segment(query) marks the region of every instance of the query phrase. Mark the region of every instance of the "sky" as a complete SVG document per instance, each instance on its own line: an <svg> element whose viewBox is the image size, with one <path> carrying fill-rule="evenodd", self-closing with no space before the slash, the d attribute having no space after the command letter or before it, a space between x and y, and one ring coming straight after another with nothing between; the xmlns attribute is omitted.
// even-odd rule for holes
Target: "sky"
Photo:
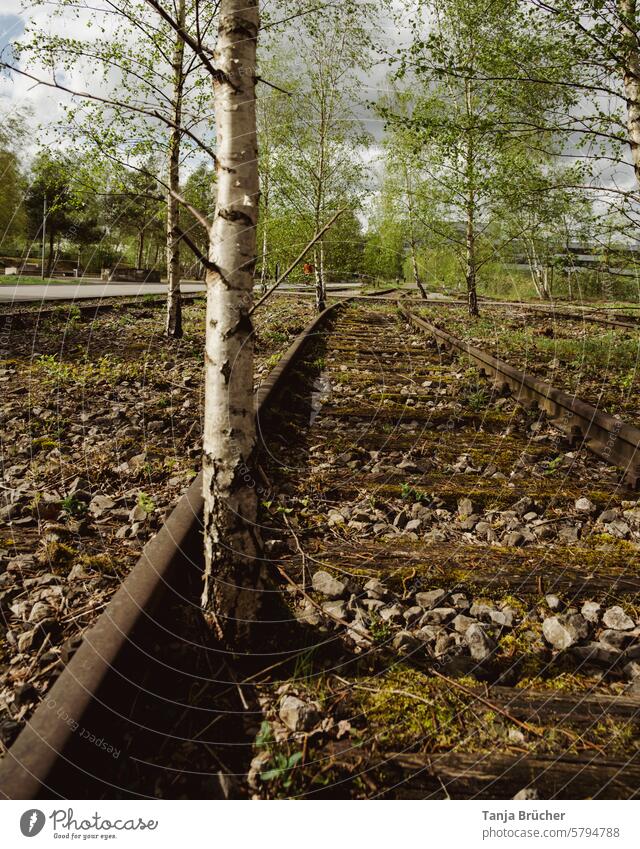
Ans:
<svg viewBox="0 0 640 849"><path fill-rule="evenodd" d="M24 154L25 161L35 153L39 139L44 141L52 138L52 133L45 132L64 118L63 104L70 101L69 97L48 87L38 86L21 75L0 74L0 114L10 113L17 108L29 107L32 112L32 123L41 126L44 132L30 134ZM68 13L62 18L51 14L52 4L48 2L30 3L26 9L24 0L2 0L2 13L0 17L0 49L5 57L12 41L21 37L27 21L45 31L63 33L67 36L86 37L87 31L82 19ZM388 69L383 56L361 81L357 98L353 104L353 115L371 135L372 139L368 147L362 150L363 159L371 166L373 174L378 173L381 154L382 124L366 104L376 99L387 82ZM386 46L388 53L393 53L407 37L409 21L402 21L399 28L390 15L382 29L380 41ZM623 166L615 166L602 174L606 184L625 188L634 186L633 171ZM66 75L58 72L57 78L73 89L82 90L90 86L81 68L75 68ZM93 79L90 85L95 92L97 80ZM292 44L295 44L295 25L292 31ZM401 0L394 0L397 12Z"/></svg>

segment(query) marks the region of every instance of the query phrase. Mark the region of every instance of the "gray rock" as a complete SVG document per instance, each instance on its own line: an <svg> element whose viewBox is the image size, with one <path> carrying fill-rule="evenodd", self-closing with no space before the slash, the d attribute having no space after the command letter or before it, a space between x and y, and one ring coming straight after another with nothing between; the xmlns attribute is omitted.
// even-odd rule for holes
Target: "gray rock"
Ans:
<svg viewBox="0 0 640 849"><path fill-rule="evenodd" d="M379 580L375 578L372 578L363 586L369 598L381 600L387 597L388 591L385 585Z"/></svg>
<svg viewBox="0 0 640 849"><path fill-rule="evenodd" d="M515 503L510 509L512 511L517 515L521 517L530 512L534 512L534 503L531 498L525 496Z"/></svg>
<svg viewBox="0 0 640 849"><path fill-rule="evenodd" d="M619 651L607 648L600 643L596 642L590 642L583 645L574 645L570 650L572 655L582 663L590 664L610 670L618 664L622 656Z"/></svg>
<svg viewBox="0 0 640 849"><path fill-rule="evenodd" d="M99 518L106 512L115 506L115 502L110 497L102 495L96 495L89 504L88 510L95 518Z"/></svg>
<svg viewBox="0 0 640 849"><path fill-rule="evenodd" d="M623 631L632 629L635 627L635 623L624 611L620 606L614 606L606 610L602 618L603 624L607 626L610 629Z"/></svg>
<svg viewBox="0 0 640 849"><path fill-rule="evenodd" d="M280 719L289 730L294 732L307 731L314 727L320 721L320 713L317 706L311 703L307 703L295 696L289 695L285 695L282 699L280 704L279 715Z"/></svg>
<svg viewBox="0 0 640 849"><path fill-rule="evenodd" d="M144 522L147 519L148 515L147 511L140 505L134 506L129 513L128 518L130 522L135 524Z"/></svg>
<svg viewBox="0 0 640 849"><path fill-rule="evenodd" d="M480 623L475 623L468 628L464 634L464 638L473 659L479 661L483 661L490 657L496 646L495 642L484 627Z"/></svg>
<svg viewBox="0 0 640 849"><path fill-rule="evenodd" d="M508 605L503 606L499 612L505 617L505 621L506 627L512 627L515 621L518 616L518 613L515 609Z"/></svg>
<svg viewBox="0 0 640 849"><path fill-rule="evenodd" d="M462 593L454 593L451 597L450 601L456 609L461 611L469 609L470 605L468 598Z"/></svg>
<svg viewBox="0 0 640 849"><path fill-rule="evenodd" d="M378 610L378 615L384 622L400 622L403 615L403 610L401 606L397 604L389 605L383 607Z"/></svg>
<svg viewBox="0 0 640 849"><path fill-rule="evenodd" d="M614 521L619 518L620 512L618 509L614 508L612 509L608 509L602 512L598 518L596 522L603 524L608 524Z"/></svg>
<svg viewBox="0 0 640 849"><path fill-rule="evenodd" d="M424 642L430 643L435 641L441 634L445 634L446 630L444 627L435 625L425 625L418 630L415 634L416 638Z"/></svg>
<svg viewBox="0 0 640 849"><path fill-rule="evenodd" d="M418 621L424 613L424 609L419 606L413 606L405 611L403 614L403 617L407 625L411 625Z"/></svg>
<svg viewBox="0 0 640 849"><path fill-rule="evenodd" d="M513 531L508 533L503 537L502 541L505 546L510 547L520 547L525 541L525 537L521 532L517 531Z"/></svg>
<svg viewBox="0 0 640 849"><path fill-rule="evenodd" d="M457 678L471 676L476 676L479 670L478 662L472 658L464 655L456 655L450 652L441 662L440 670L444 674L452 678Z"/></svg>
<svg viewBox="0 0 640 849"><path fill-rule="evenodd" d="M589 627L587 623L579 613L572 615L561 615L547 618L543 621L542 628L543 634L548 643L558 650L563 650L575 645L579 641L587 638L589 634Z"/></svg>
<svg viewBox="0 0 640 849"><path fill-rule="evenodd" d="M490 614L491 622L501 628L509 628L512 626L513 616L510 612L499 610L492 610Z"/></svg>
<svg viewBox="0 0 640 849"><path fill-rule="evenodd" d="M314 590L326 596L331 599L337 599L343 596L346 590L346 586L343 582L338 580L326 571L320 570L313 575L312 584Z"/></svg>
<svg viewBox="0 0 640 849"><path fill-rule="evenodd" d="M445 633L442 633L436 639L434 649L434 656L439 657L445 655L456 645L456 641L453 635Z"/></svg>
<svg viewBox="0 0 640 849"><path fill-rule="evenodd" d="M477 620L474 618L463 614L459 614L452 620L452 624L456 632L462 634L466 633L469 627L474 624L477 624Z"/></svg>
<svg viewBox="0 0 640 849"><path fill-rule="evenodd" d="M455 617L457 612L454 608L435 608L425 612L421 620L421 625L433 624L438 625L444 624Z"/></svg>
<svg viewBox="0 0 640 849"><path fill-rule="evenodd" d="M392 643L393 649L399 652L406 653L412 652L422 647L422 642L408 631L402 630L395 634Z"/></svg>
<svg viewBox="0 0 640 849"><path fill-rule="evenodd" d="M339 619L346 619L348 615L345 601L334 600L325 602L322 604L322 608L329 616L338 618Z"/></svg>
<svg viewBox="0 0 640 849"><path fill-rule="evenodd" d="M297 619L304 624L307 624L311 626L318 626L323 620L315 606L309 601L307 601L303 609L295 615Z"/></svg>
<svg viewBox="0 0 640 849"><path fill-rule="evenodd" d="M562 604L561 600L557 595L553 594L549 594L545 596L545 600L548 607L553 611L558 611L562 609Z"/></svg>
<svg viewBox="0 0 640 849"><path fill-rule="evenodd" d="M574 504L576 511L587 514L591 514L595 512L597 508L589 499L585 497L581 497L576 500Z"/></svg>
<svg viewBox="0 0 640 849"><path fill-rule="evenodd" d="M525 735L523 733L520 729L512 727L508 730L507 737L510 742L519 745L524 745L526 741Z"/></svg>
<svg viewBox="0 0 640 849"><path fill-rule="evenodd" d="M491 530L492 532L492 527L490 523L486 521L479 521L475 526L475 530L476 536L485 539Z"/></svg>
<svg viewBox="0 0 640 849"><path fill-rule="evenodd" d="M474 509L472 501L468 498L463 498L458 501L458 514L462 517L469 516L474 513Z"/></svg>
<svg viewBox="0 0 640 849"><path fill-rule="evenodd" d="M556 533L555 529L549 524L538 526L534 526L532 530L536 538L540 540L547 540L551 539L555 537Z"/></svg>
<svg viewBox="0 0 640 849"><path fill-rule="evenodd" d="M625 522L621 520L616 520L604 526L605 532L619 539L627 539L631 532L629 525Z"/></svg>
<svg viewBox="0 0 640 849"><path fill-rule="evenodd" d="M67 576L67 580L70 582L78 580L86 580L91 578L91 574L87 571L84 565L79 562L72 567Z"/></svg>
<svg viewBox="0 0 640 849"><path fill-rule="evenodd" d="M28 619L29 623L38 623L52 616L54 612L52 608L47 604L43 602L36 602L31 609Z"/></svg>
<svg viewBox="0 0 640 849"><path fill-rule="evenodd" d="M348 629L347 632L349 636L357 646L366 647L371 645L374 641L360 612L358 611L355 618Z"/></svg>
<svg viewBox="0 0 640 849"><path fill-rule="evenodd" d="M601 613L601 605L594 601L585 601L581 610L582 615L588 622L595 623L599 621Z"/></svg>
<svg viewBox="0 0 640 849"><path fill-rule="evenodd" d="M20 634L17 640L17 648L19 653L25 652L31 649L33 645L37 631L37 629L33 629Z"/></svg>
<svg viewBox="0 0 640 849"><path fill-rule="evenodd" d="M625 658L629 660L640 660L640 644L635 644L625 649Z"/></svg>
<svg viewBox="0 0 640 849"><path fill-rule="evenodd" d="M366 598L361 600L361 605L367 610L371 612L376 612L385 606L385 602L377 599L370 598Z"/></svg>
<svg viewBox="0 0 640 849"><path fill-rule="evenodd" d="M491 613L496 609L484 603L480 602L475 602L470 606L469 615L476 618L487 622L491 621Z"/></svg>
<svg viewBox="0 0 640 849"><path fill-rule="evenodd" d="M447 597L447 593L441 589L437 589L427 592L420 592L416 594L416 603L424 609L429 610L436 607Z"/></svg>
<svg viewBox="0 0 640 849"><path fill-rule="evenodd" d="M621 651L625 648L632 638L624 631L609 629L604 629L599 635L599 640L605 647L615 649Z"/></svg>
<svg viewBox="0 0 640 849"><path fill-rule="evenodd" d="M465 518L460 521L459 526L460 529L466 531L472 531L477 526L480 516L473 514Z"/></svg>
<svg viewBox="0 0 640 849"><path fill-rule="evenodd" d="M573 543L578 541L581 531L581 527L572 525L570 526L565 526L559 529L558 534L558 539L563 542L568 543Z"/></svg>
<svg viewBox="0 0 640 849"><path fill-rule="evenodd" d="M346 520L344 516L338 510L334 510L329 513L328 518L328 523L329 527L339 526L345 524Z"/></svg>
<svg viewBox="0 0 640 849"><path fill-rule="evenodd" d="M627 680L635 681L635 680L640 678L640 663L637 661L631 661L624 666L623 671Z"/></svg>
<svg viewBox="0 0 640 849"><path fill-rule="evenodd" d="M536 801L540 798L537 790L533 787L529 787L521 789L514 795L513 800L522 801Z"/></svg>

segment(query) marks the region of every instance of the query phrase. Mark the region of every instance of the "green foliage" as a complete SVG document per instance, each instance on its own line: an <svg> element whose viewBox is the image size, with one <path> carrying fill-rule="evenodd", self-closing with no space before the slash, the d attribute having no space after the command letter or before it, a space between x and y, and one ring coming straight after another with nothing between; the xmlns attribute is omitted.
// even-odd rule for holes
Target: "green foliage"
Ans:
<svg viewBox="0 0 640 849"><path fill-rule="evenodd" d="M260 773L260 778L263 782L272 783L285 790L291 787L294 775L294 768L301 762L303 755L302 751L297 751L290 754L276 749L270 724L266 719L261 725L255 741L256 748L267 750L270 754L270 759L265 770Z"/></svg>
<svg viewBox="0 0 640 849"><path fill-rule="evenodd" d="M137 505L148 514L151 514L155 509L155 503L153 499L148 495L143 492L140 492L137 499Z"/></svg>
<svg viewBox="0 0 640 849"><path fill-rule="evenodd" d="M84 502L77 497L75 493L73 493L66 496L61 502L62 510L72 517L80 517L86 512L87 506Z"/></svg>

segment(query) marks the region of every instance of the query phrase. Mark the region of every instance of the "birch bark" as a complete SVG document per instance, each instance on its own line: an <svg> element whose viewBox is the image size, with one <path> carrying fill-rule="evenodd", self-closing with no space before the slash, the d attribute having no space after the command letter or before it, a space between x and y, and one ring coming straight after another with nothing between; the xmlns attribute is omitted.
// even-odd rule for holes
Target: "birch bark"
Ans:
<svg viewBox="0 0 640 849"><path fill-rule="evenodd" d="M218 38L213 60L218 73L214 81L214 101L217 135L217 201L210 242L210 259L213 269L206 271L207 297L205 368L205 413L203 443L205 573L202 600L206 617L225 643L237 646L248 643L264 602L265 568L261 558L261 541L257 523L257 495L251 465L255 442L252 323L248 313L251 306L256 252L256 229L259 197L255 97L256 49L259 25L258 0L220 0Z"/></svg>
<svg viewBox="0 0 640 849"><path fill-rule="evenodd" d="M637 9L636 0L618 0L618 4L623 40L623 54L624 58L623 79L624 90L627 103L627 129L632 159L636 180L640 185L640 50L638 42Z"/></svg>

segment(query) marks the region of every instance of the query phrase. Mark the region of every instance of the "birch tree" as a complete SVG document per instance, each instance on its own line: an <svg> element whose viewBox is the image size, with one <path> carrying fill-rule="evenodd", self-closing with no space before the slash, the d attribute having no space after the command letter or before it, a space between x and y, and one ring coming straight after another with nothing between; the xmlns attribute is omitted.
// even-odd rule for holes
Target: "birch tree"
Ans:
<svg viewBox="0 0 640 849"><path fill-rule="evenodd" d="M296 57L283 84L291 96L277 99L280 116L279 137L270 144L270 161L269 200L272 210L302 222L305 232L299 238L303 244L317 234L334 212L346 206L355 208L359 206L365 171L358 150L367 140L354 109L360 82L358 74L369 66L371 43L369 28L373 22L365 17L375 9L372 3L359 4L348 1L339 6L324 8L318 13L305 15L296 20ZM320 312L326 305L327 266L331 264L328 239L324 237L318 241L313 254L316 306Z"/></svg>
<svg viewBox="0 0 640 849"><path fill-rule="evenodd" d="M510 165L528 148L544 148L552 131L549 112L560 109L568 96L556 78L555 55L542 38L534 39L518 0L485 3L478 0L429 0L418 5L426 17L416 19L413 43L402 55L396 78L402 79L412 101L409 115L404 99L394 108L382 105L381 110L394 139L398 137L420 163L423 179L411 194L420 202L422 224L439 238L449 242L460 261L466 289L469 315L478 315L477 283L480 270L505 247L495 240L501 217L501 187L519 177ZM542 67L549 78L542 84L535 83ZM527 75L527 83L522 82L523 66Z"/></svg>
<svg viewBox="0 0 640 849"><path fill-rule="evenodd" d="M72 96L59 132L77 142L81 141L106 161L128 167L137 172L145 171L145 159L161 150L165 151L166 165L161 176L158 171L145 172L154 179L165 196L167 208L166 249L168 292L165 330L169 337L181 337L179 205L183 202L180 190L180 170L185 161L197 154L213 157L202 118L210 109L211 92L203 86L208 76L197 50L185 58L185 36L188 27L195 27L198 38L205 36L217 12L216 0L178 0L169 13L160 3L152 3L156 16L150 20L147 0L120 0L94 5L74 0L59 0L52 8L52 31L43 32L41 26L31 26L18 45L18 56L30 67L52 69L51 81L37 80ZM87 89L61 83L57 74L60 70L73 79L83 78L90 83ZM77 23L84 34L79 38L67 35L69 16Z"/></svg>
<svg viewBox="0 0 640 849"><path fill-rule="evenodd" d="M266 578L257 523L257 497L250 467L255 444L255 422L253 410L253 355L252 324L248 314L252 301L253 278L256 261L256 230L259 200L255 98L257 42L260 19L257 0L221 0L217 43L213 58L217 73L213 79L217 145L217 201L212 229L207 284L207 328L205 362L205 415L203 441L203 465L205 510L204 529L206 561L202 604L218 635L237 645L246 642L264 606Z"/></svg>

